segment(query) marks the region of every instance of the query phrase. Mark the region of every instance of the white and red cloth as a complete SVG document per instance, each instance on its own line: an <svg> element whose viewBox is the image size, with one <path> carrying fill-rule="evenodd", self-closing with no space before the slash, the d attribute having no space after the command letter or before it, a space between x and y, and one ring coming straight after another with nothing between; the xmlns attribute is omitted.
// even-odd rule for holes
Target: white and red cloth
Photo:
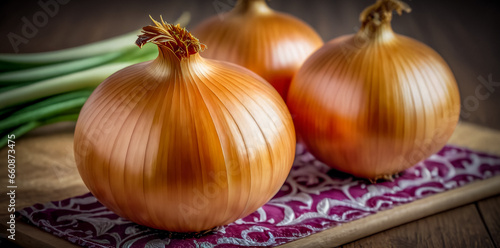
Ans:
<svg viewBox="0 0 500 248"><path fill-rule="evenodd" d="M286 182L272 200L252 214L233 223L218 228L212 232L204 235L178 235L141 226L120 217L101 205L91 193L59 201L34 205L19 211L24 220L52 234L82 246L91 247L204 247L275 246L296 240L338 225L348 222L403 204L434 194L456 188L471 182L492 177L500 174L500 157L472 151L468 149L447 145L441 151L402 173L392 181L381 182L373 184L366 180L356 178L331 169L317 160L299 144L295 162Z"/></svg>

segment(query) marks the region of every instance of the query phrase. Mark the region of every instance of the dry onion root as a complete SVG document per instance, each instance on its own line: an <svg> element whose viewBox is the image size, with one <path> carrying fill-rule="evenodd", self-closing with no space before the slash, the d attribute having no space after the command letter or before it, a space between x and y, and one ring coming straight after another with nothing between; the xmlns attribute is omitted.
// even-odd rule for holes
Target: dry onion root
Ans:
<svg viewBox="0 0 500 248"><path fill-rule="evenodd" d="M291 79L307 57L323 44L322 39L310 26L293 16L275 11L268 7L265 0L239 0L233 10L220 16L214 16L204 21L194 29L193 34L210 47L202 56L208 58L231 62L248 68L261 76L274 86L281 96L285 99Z"/></svg>
<svg viewBox="0 0 500 248"><path fill-rule="evenodd" d="M392 11L396 10L400 14L404 11L410 12L410 7L398 0L379 0L360 14L362 25L358 33L337 38L329 42L309 57L295 76L291 84L287 100L297 130L306 145L315 157L334 168L353 175L374 180L381 178L387 178L410 167L441 149L451 135L458 121L460 107L458 87L450 69L443 59L432 49L413 39L394 33L391 26Z"/></svg>
<svg viewBox="0 0 500 248"><path fill-rule="evenodd" d="M284 182L292 166L295 150L295 133L291 117L283 100L273 87L255 73L237 65L202 58L198 53L206 47L182 27L167 24L154 21L155 25L145 27L137 40L139 47L149 42L157 45L160 51L157 59L130 66L113 74L98 86L83 107L76 126L74 148L77 165L81 176L86 185L99 201L119 215L139 224L155 228L178 232L198 232L232 222L253 212L268 201L279 189Z"/></svg>

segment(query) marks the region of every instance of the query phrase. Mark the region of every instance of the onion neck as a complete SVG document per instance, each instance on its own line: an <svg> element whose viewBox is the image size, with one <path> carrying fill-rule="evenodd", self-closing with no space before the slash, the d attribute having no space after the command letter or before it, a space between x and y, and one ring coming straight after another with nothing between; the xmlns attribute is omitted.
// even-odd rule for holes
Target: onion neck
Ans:
<svg viewBox="0 0 500 248"><path fill-rule="evenodd" d="M377 0L376 3L366 8L360 15L360 20L362 24L360 29L356 35L360 38L368 40L378 41L382 42L392 40L395 36L391 26L392 12L395 11L400 15L404 11L408 13L412 10L408 5L403 2L399 0Z"/></svg>
<svg viewBox="0 0 500 248"><path fill-rule="evenodd" d="M184 58L179 59L171 50L167 48L162 46L158 46L159 54L158 52L158 57L154 60L152 61L151 66L152 69L158 72L163 71L168 74L172 72L173 71L178 71L181 67L181 61L186 59Z"/></svg>
<svg viewBox="0 0 500 248"><path fill-rule="evenodd" d="M265 0L239 0L234 8L230 13L235 14L260 13L271 13L272 9L268 6Z"/></svg>
<svg viewBox="0 0 500 248"><path fill-rule="evenodd" d="M156 75L160 77L168 77L174 75L174 74L181 77L191 75L192 70L202 68L201 64L203 64L205 60L201 57L199 53L193 54L188 57L184 57L180 59L176 56L176 54L169 49L165 47L159 46L159 54L157 58L149 65L148 69L152 71Z"/></svg>
<svg viewBox="0 0 500 248"><path fill-rule="evenodd" d="M394 39L395 38L395 34L392 28L390 23L388 23L375 27L361 27L360 29L356 34L356 35L359 40L363 40L375 42L388 42Z"/></svg>

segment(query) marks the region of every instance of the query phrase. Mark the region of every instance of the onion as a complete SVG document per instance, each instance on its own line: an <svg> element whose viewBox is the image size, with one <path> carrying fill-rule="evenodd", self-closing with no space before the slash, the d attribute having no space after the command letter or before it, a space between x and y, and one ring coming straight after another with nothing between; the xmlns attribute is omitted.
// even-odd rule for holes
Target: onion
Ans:
<svg viewBox="0 0 500 248"><path fill-rule="evenodd" d="M308 148L316 158L334 168L360 177L372 179L386 178L411 166L441 149L451 135L458 121L460 105L458 88L454 76L445 62L434 50L411 38L396 34L392 30L390 23L393 9L399 13L410 10L407 5L397 0L380 0L361 13L362 25L358 33L337 38L329 42L309 57L293 79L287 99L287 103L294 119L295 127Z"/></svg>
<svg viewBox="0 0 500 248"><path fill-rule="evenodd" d="M319 36L309 25L290 15L274 11L268 7L264 0L239 0L233 10L220 16L214 16L200 23L192 32L210 48L202 54L203 57L231 62L245 67L255 72L271 83L284 99L293 76L308 56L323 44L322 40Z"/></svg>
<svg viewBox="0 0 500 248"><path fill-rule="evenodd" d="M141 46L149 41L159 46L159 55L157 59L127 67L113 74L98 86L83 107L76 126L74 146L76 161L80 175L88 188L100 202L120 216L142 225L177 232L197 232L230 223L253 212L268 201L279 189L284 182L292 166L295 149L295 132L290 115L284 102L273 87L256 74L240 66L202 58L197 52L204 50L204 45L183 28L167 24L163 22L144 28L136 43Z"/></svg>

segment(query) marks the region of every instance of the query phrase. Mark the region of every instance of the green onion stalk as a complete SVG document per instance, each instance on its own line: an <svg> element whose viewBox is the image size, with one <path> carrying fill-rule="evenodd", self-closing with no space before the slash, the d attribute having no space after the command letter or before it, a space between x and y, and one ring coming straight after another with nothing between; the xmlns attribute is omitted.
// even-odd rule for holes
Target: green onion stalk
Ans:
<svg viewBox="0 0 500 248"><path fill-rule="evenodd" d="M14 134L17 138L38 127L54 123L66 121L76 121L83 105L92 92L99 84L116 71L131 65L156 58L158 52L155 45L144 46L143 49L138 49L134 42L138 36L139 30L116 37L77 47L48 52L23 54L0 54L0 148L6 146L8 141L7 135ZM185 12L174 22L184 26L189 22L190 16L189 12Z"/></svg>

